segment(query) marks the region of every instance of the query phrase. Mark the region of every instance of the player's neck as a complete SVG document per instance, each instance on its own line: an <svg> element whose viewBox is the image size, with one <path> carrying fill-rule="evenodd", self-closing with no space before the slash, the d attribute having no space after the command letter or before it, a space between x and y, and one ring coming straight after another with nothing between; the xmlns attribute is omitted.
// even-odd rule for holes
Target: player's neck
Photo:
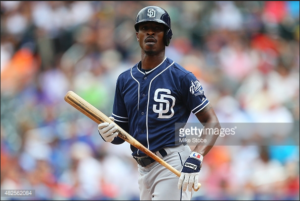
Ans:
<svg viewBox="0 0 300 201"><path fill-rule="evenodd" d="M141 67L143 70L150 70L156 67L164 60L165 56L165 52L164 51L160 53L155 55L150 55L143 53L142 52Z"/></svg>

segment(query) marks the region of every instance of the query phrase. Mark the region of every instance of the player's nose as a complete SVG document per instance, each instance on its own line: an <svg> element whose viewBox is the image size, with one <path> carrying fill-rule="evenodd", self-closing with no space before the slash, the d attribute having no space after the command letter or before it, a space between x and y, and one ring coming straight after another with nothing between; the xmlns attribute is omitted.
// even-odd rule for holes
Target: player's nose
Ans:
<svg viewBox="0 0 300 201"><path fill-rule="evenodd" d="M147 30L147 34L151 35L155 34L155 32L154 27L150 26L149 27Z"/></svg>
<svg viewBox="0 0 300 201"><path fill-rule="evenodd" d="M147 35L154 35L156 33L152 30L154 29L150 29L147 31Z"/></svg>

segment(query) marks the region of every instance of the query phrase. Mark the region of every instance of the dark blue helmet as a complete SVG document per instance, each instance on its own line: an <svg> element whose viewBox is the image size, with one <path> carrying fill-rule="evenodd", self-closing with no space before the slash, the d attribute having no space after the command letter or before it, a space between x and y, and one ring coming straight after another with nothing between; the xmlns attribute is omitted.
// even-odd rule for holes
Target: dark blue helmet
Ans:
<svg viewBox="0 0 300 201"><path fill-rule="evenodd" d="M169 14L163 9L157 6L149 6L140 10L136 18L135 29L138 33L138 24L139 24L143 22L147 22L152 21L163 24L167 27L167 29L164 34L164 42L166 46L168 46L172 37L171 22L171 20Z"/></svg>

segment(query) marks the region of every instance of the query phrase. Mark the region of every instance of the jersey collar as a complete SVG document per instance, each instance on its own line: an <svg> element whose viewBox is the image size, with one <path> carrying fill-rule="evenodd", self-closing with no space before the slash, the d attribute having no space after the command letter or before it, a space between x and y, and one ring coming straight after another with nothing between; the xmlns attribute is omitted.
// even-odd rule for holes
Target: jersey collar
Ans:
<svg viewBox="0 0 300 201"><path fill-rule="evenodd" d="M156 67L147 72L148 73L142 72L139 68L138 70L138 65L140 62L135 65L135 66L131 68L131 74L132 78L139 82L143 80L150 80L156 76L158 74L168 67L169 65L173 63L173 61L167 57L165 57L165 58L162 63L161 63Z"/></svg>
<svg viewBox="0 0 300 201"><path fill-rule="evenodd" d="M141 64L141 60L136 66L136 67L138 71L139 72L143 74L144 75L148 75L149 74L161 66L162 66L162 65L165 61L167 58L166 56L163 61L154 68L152 70L144 72L140 70L138 66Z"/></svg>

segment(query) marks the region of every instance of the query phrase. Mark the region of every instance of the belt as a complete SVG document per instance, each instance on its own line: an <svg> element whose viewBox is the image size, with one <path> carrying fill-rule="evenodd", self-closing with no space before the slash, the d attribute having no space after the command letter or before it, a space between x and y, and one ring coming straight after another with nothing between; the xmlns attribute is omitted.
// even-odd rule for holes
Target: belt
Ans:
<svg viewBox="0 0 300 201"><path fill-rule="evenodd" d="M154 162L155 160L148 156L140 157L133 156L134 158L137 162L137 163L143 167L145 167ZM163 157L164 157L168 154L167 153L164 149L162 149L158 151L162 156Z"/></svg>

